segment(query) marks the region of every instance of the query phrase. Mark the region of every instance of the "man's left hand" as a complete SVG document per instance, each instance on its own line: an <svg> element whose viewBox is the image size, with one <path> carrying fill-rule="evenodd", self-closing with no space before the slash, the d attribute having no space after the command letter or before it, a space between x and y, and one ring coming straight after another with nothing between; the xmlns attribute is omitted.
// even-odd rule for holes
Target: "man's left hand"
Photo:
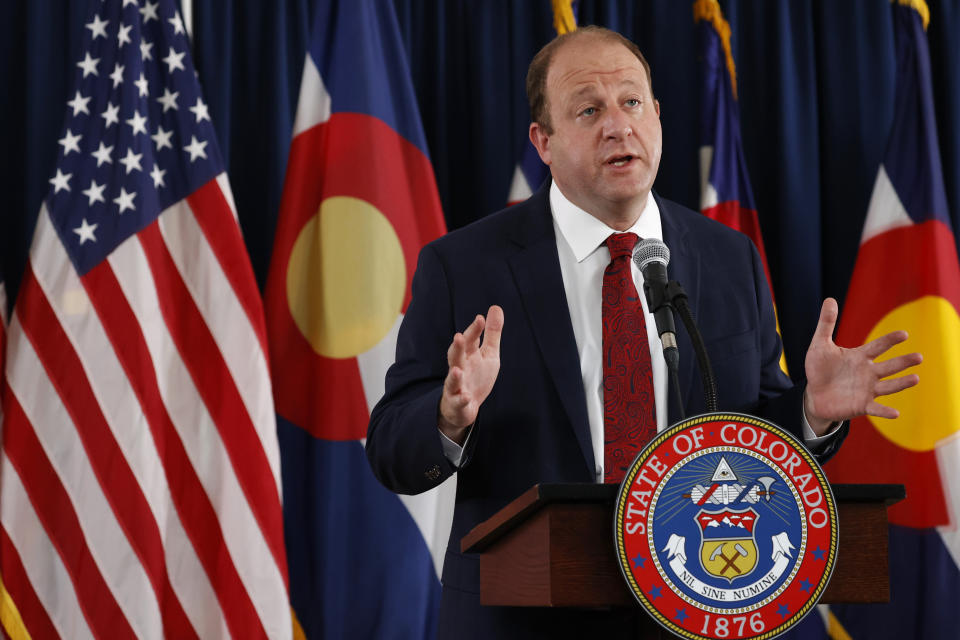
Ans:
<svg viewBox="0 0 960 640"><path fill-rule="evenodd" d="M919 352L900 356L879 362L875 360L908 337L905 331L891 332L857 348L849 349L836 345L832 338L838 315L838 304L833 298L827 298L823 303L818 325L805 358L807 386L804 392L804 407L809 425L818 436L823 434L833 422L850 419L864 414L891 419L900 416L897 410L877 402L878 397L895 393L916 385L920 378L915 373L892 378L923 360Z"/></svg>

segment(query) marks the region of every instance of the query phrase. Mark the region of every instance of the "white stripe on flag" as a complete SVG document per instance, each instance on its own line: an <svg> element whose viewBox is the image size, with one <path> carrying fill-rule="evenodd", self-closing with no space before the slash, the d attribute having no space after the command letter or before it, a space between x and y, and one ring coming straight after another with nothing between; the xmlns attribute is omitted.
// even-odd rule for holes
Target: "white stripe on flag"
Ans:
<svg viewBox="0 0 960 640"><path fill-rule="evenodd" d="M327 91L317 68L311 56L307 53L302 76L297 112L294 125L293 137L314 126L330 119L331 115L331 97Z"/></svg>
<svg viewBox="0 0 960 640"><path fill-rule="evenodd" d="M0 450L0 484L3 488L3 499L0 503L0 519L20 557L23 568L33 587L39 600L61 637L82 640L93 637L81 610L69 575L57 551L52 544L36 514L19 476L4 451Z"/></svg>
<svg viewBox="0 0 960 640"><path fill-rule="evenodd" d="M162 466L146 418L86 293L52 227L47 209L43 207L38 221L31 261L35 276L88 373L88 379L112 432L130 467L157 523L163 543L167 572L174 590L190 621L201 638L228 636L227 628L214 591L174 507Z"/></svg>
<svg viewBox="0 0 960 640"><path fill-rule="evenodd" d="M869 203L868 210L860 243L862 245L875 236L895 228L913 225L913 221L907 213L894 186L886 172L885 168L881 163Z"/></svg>
<svg viewBox="0 0 960 640"><path fill-rule="evenodd" d="M947 438L937 444L935 451L945 500L950 521L948 525L938 527L938 531L941 536L957 567L960 571L960 431L956 431Z"/></svg>
<svg viewBox="0 0 960 640"><path fill-rule="evenodd" d="M177 268L222 355L260 438L260 444L265 451L279 494L281 490L280 457L276 436L276 421L271 389L265 382L269 379L268 365L255 331L186 201L182 201L164 212L158 220L161 233Z"/></svg>
<svg viewBox="0 0 960 640"><path fill-rule="evenodd" d="M181 357L165 323L149 264L137 236L131 236L107 258L142 331L153 365L162 399L204 489L216 508L223 535L229 554L261 620L271 636L271 625L277 625L289 611L284 580L275 562L264 562L272 556L239 483L218 431Z"/></svg>
<svg viewBox="0 0 960 640"><path fill-rule="evenodd" d="M714 146L704 145L699 148L700 178L701 188L700 211L708 209L718 204L718 194L714 186L709 181L709 175L712 165L714 150Z"/></svg>
<svg viewBox="0 0 960 640"><path fill-rule="evenodd" d="M224 172L219 174L216 179L219 188L229 206L235 220L238 219L237 211L229 181L228 175Z"/></svg>
<svg viewBox="0 0 960 640"><path fill-rule="evenodd" d="M84 451L84 445L71 418L50 381L31 343L24 334L16 317L11 325L10 340L14 347L9 368L9 387L19 402L72 504L88 547L107 586L137 635L146 638L161 637L163 627L155 593L143 567L118 523Z"/></svg>
<svg viewBox="0 0 960 640"><path fill-rule="evenodd" d="M523 201L529 198L532 194L533 190L538 187L529 185L520 165L516 165L508 195L507 203L515 203Z"/></svg>

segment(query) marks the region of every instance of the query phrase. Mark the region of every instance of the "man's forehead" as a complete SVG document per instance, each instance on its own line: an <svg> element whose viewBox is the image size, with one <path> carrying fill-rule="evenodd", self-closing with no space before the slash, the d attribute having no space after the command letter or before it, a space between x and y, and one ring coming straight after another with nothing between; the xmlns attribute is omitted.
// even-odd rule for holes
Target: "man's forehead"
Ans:
<svg viewBox="0 0 960 640"><path fill-rule="evenodd" d="M575 97L596 92L598 81L613 83L625 89L642 89L646 86L645 77L642 72L629 68L619 68L608 72L583 70L577 73L572 73L565 79L560 79L559 84L570 84L572 91L570 96Z"/></svg>
<svg viewBox="0 0 960 640"><path fill-rule="evenodd" d="M590 87L595 86L596 80L636 85L638 89L646 86L646 73L639 59L628 49L620 43L598 38L582 38L571 42L557 51L548 71L547 85L566 85L578 93L589 91Z"/></svg>

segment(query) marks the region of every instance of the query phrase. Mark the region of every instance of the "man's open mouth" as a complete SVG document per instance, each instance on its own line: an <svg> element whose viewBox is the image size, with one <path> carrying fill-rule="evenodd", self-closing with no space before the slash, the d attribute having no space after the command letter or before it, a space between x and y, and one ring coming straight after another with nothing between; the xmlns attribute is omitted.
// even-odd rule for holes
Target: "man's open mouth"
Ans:
<svg viewBox="0 0 960 640"><path fill-rule="evenodd" d="M612 158L607 163L617 167L623 167L635 157L631 155L625 155L623 156L619 156Z"/></svg>

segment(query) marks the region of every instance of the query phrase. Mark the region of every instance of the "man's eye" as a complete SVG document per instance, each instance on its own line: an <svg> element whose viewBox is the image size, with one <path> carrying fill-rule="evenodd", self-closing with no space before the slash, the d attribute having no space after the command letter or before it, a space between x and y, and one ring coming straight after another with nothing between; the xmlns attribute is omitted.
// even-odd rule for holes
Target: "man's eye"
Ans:
<svg viewBox="0 0 960 640"><path fill-rule="evenodd" d="M595 114L596 112L596 108L594 107L587 107L581 111L581 115L587 116L591 116Z"/></svg>
<svg viewBox="0 0 960 640"><path fill-rule="evenodd" d="M639 106L640 102L638 99L629 99L625 102L626 106L631 107Z"/></svg>

